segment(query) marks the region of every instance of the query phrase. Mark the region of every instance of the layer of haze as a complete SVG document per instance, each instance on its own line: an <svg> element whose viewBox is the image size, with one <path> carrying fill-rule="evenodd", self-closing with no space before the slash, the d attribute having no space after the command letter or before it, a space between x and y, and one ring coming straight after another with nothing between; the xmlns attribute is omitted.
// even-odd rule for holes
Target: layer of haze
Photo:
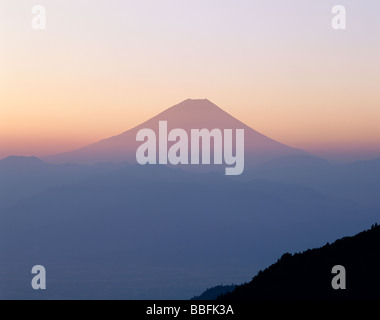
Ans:
<svg viewBox="0 0 380 320"><path fill-rule="evenodd" d="M378 0L357 1L351 0L333 1L294 0L290 1L218 0L204 0L182 1L177 0L95 1L85 0L37 1L47 9L47 30L37 32L31 28L33 1L0 0L0 158L13 154L39 156L73 149L122 132L137 125L167 108L188 98L207 98L254 129L279 141L329 158L351 160L380 156L380 62L380 4ZM331 28L331 9L334 4L346 5L347 12L347 31L337 31Z"/></svg>

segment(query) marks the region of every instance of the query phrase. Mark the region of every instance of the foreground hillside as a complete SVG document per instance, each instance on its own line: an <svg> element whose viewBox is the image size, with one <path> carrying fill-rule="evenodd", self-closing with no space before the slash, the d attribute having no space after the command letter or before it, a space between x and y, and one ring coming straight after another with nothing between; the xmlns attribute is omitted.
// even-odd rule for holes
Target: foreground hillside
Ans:
<svg viewBox="0 0 380 320"><path fill-rule="evenodd" d="M245 300L252 299L256 300L279 299L283 300L300 299L380 299L380 227L375 225L370 229L354 236L341 239L332 244L327 244L322 248L310 250L295 255L285 254L273 265L261 272L249 283L239 286L231 293L226 294L218 299ZM346 270L346 290L333 290L331 283L335 275L330 272L335 265L343 265Z"/></svg>

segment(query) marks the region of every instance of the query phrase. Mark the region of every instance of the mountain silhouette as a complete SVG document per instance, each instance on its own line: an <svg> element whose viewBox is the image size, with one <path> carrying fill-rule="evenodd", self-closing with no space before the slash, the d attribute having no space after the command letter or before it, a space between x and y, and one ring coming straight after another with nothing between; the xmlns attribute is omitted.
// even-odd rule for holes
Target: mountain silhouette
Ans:
<svg viewBox="0 0 380 320"><path fill-rule="evenodd" d="M199 296L195 296L190 300L201 300L199 301L206 300L216 300L219 296L224 295L228 293L230 293L236 289L237 285L218 285L220 286L213 287L208 289L200 295Z"/></svg>
<svg viewBox="0 0 380 320"><path fill-rule="evenodd" d="M57 298L62 299L187 299L200 290L219 283L242 283L258 271L273 263L284 252L299 252L360 231L378 220L380 205L380 159L343 165L332 165L305 152L285 146L262 135L231 116L207 100L186 100L133 129L79 150L47 158L8 157L0 162L0 298L45 299ZM140 129L149 128L157 131L159 120L167 120L169 129L216 128L245 129L246 165L253 165L242 176L232 178L216 172L190 172L174 166L142 166L135 164L136 134ZM50 289L37 295L30 287L30 265L42 264L48 269Z"/></svg>
<svg viewBox="0 0 380 320"><path fill-rule="evenodd" d="M13 156L12 156L10 156L0 160L0 170L18 170L16 171L24 170L28 171L32 169L41 169L48 165L38 158L36 157Z"/></svg>
<svg viewBox="0 0 380 320"><path fill-rule="evenodd" d="M327 244L323 247L292 255L288 253L284 254L277 262L255 276L251 282L237 287L233 292L224 294L218 299L237 300L293 300L326 299L341 300L345 299L356 300L378 300L380 296L380 277L379 273L380 263L380 254L378 249L380 241L380 228L376 223L371 229L360 233L353 237L345 237L331 244ZM347 286L345 290L333 290L331 283L333 277L332 268L337 265L345 266L347 281Z"/></svg>
<svg viewBox="0 0 380 320"><path fill-rule="evenodd" d="M43 160L53 163L66 163L70 162L75 163L92 164L100 162L128 162L132 164L136 163L136 151L141 142L136 142L136 134L141 129L148 128L153 129L157 134L159 121L168 121L168 131L177 128L181 128L186 130L189 134L191 129L245 129L245 160L246 166L256 166L275 158L289 156L304 155L309 155L307 152L287 146L265 136L249 127L206 99L188 99L168 109L138 126L121 134L98 142L77 150L56 155L44 157Z"/></svg>

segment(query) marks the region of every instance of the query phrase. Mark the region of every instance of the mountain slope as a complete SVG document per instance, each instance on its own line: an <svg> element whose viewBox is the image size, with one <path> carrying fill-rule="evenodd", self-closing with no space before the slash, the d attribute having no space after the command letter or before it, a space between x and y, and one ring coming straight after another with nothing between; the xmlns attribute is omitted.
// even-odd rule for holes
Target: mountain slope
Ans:
<svg viewBox="0 0 380 320"><path fill-rule="evenodd" d="M200 300L198 301L207 300L215 300L221 295L229 293L233 291L238 286L234 285L218 285L220 286L213 287L208 289L200 295L199 296L195 296L190 300Z"/></svg>
<svg viewBox="0 0 380 320"><path fill-rule="evenodd" d="M255 166L277 157L292 155L308 155L304 151L292 148L271 139L259 133L233 117L206 99L202 100L196 100L188 99L179 104L172 107L140 125L119 135L109 138L88 146L77 150L43 158L45 161L55 163L65 163L69 162L90 164L100 162L125 162L136 163L136 150L141 143L136 143L136 134L140 129L149 128L158 133L158 124L160 120L164 121L168 121L168 130L179 128L185 129L189 134L191 129L201 129L205 128L211 130L215 128L224 129L245 129L245 140L246 162L246 166Z"/></svg>
<svg viewBox="0 0 380 320"><path fill-rule="evenodd" d="M365 231L354 236L341 239L332 244L328 244L321 248L310 250L296 255L285 254L274 264L257 275L250 283L239 286L231 293L223 295L219 299L236 300L269 300L274 299L278 300L333 299L353 299L357 300L368 299L380 299L380 254L379 250L380 240L380 226L374 225L371 230ZM346 268L347 290L332 290L331 282L333 278L332 269L336 265L341 265Z"/></svg>

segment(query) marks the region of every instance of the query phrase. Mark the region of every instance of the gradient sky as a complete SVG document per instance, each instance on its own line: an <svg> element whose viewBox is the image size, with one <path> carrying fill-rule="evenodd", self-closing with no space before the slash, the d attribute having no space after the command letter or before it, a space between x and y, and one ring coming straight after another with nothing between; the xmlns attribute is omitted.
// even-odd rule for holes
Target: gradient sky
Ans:
<svg viewBox="0 0 380 320"><path fill-rule="evenodd" d="M281 142L330 158L365 159L380 156L380 0L332 0L174 0L96 1L92 0L30 1L0 0L0 158L13 154L40 156L73 149L122 132L137 125L167 108L188 98L207 98L231 114L262 133ZM331 29L331 7L336 4L346 5L347 14L347 31L338 31ZM31 8L37 4L45 5L47 12L47 30L36 31L31 28Z"/></svg>

